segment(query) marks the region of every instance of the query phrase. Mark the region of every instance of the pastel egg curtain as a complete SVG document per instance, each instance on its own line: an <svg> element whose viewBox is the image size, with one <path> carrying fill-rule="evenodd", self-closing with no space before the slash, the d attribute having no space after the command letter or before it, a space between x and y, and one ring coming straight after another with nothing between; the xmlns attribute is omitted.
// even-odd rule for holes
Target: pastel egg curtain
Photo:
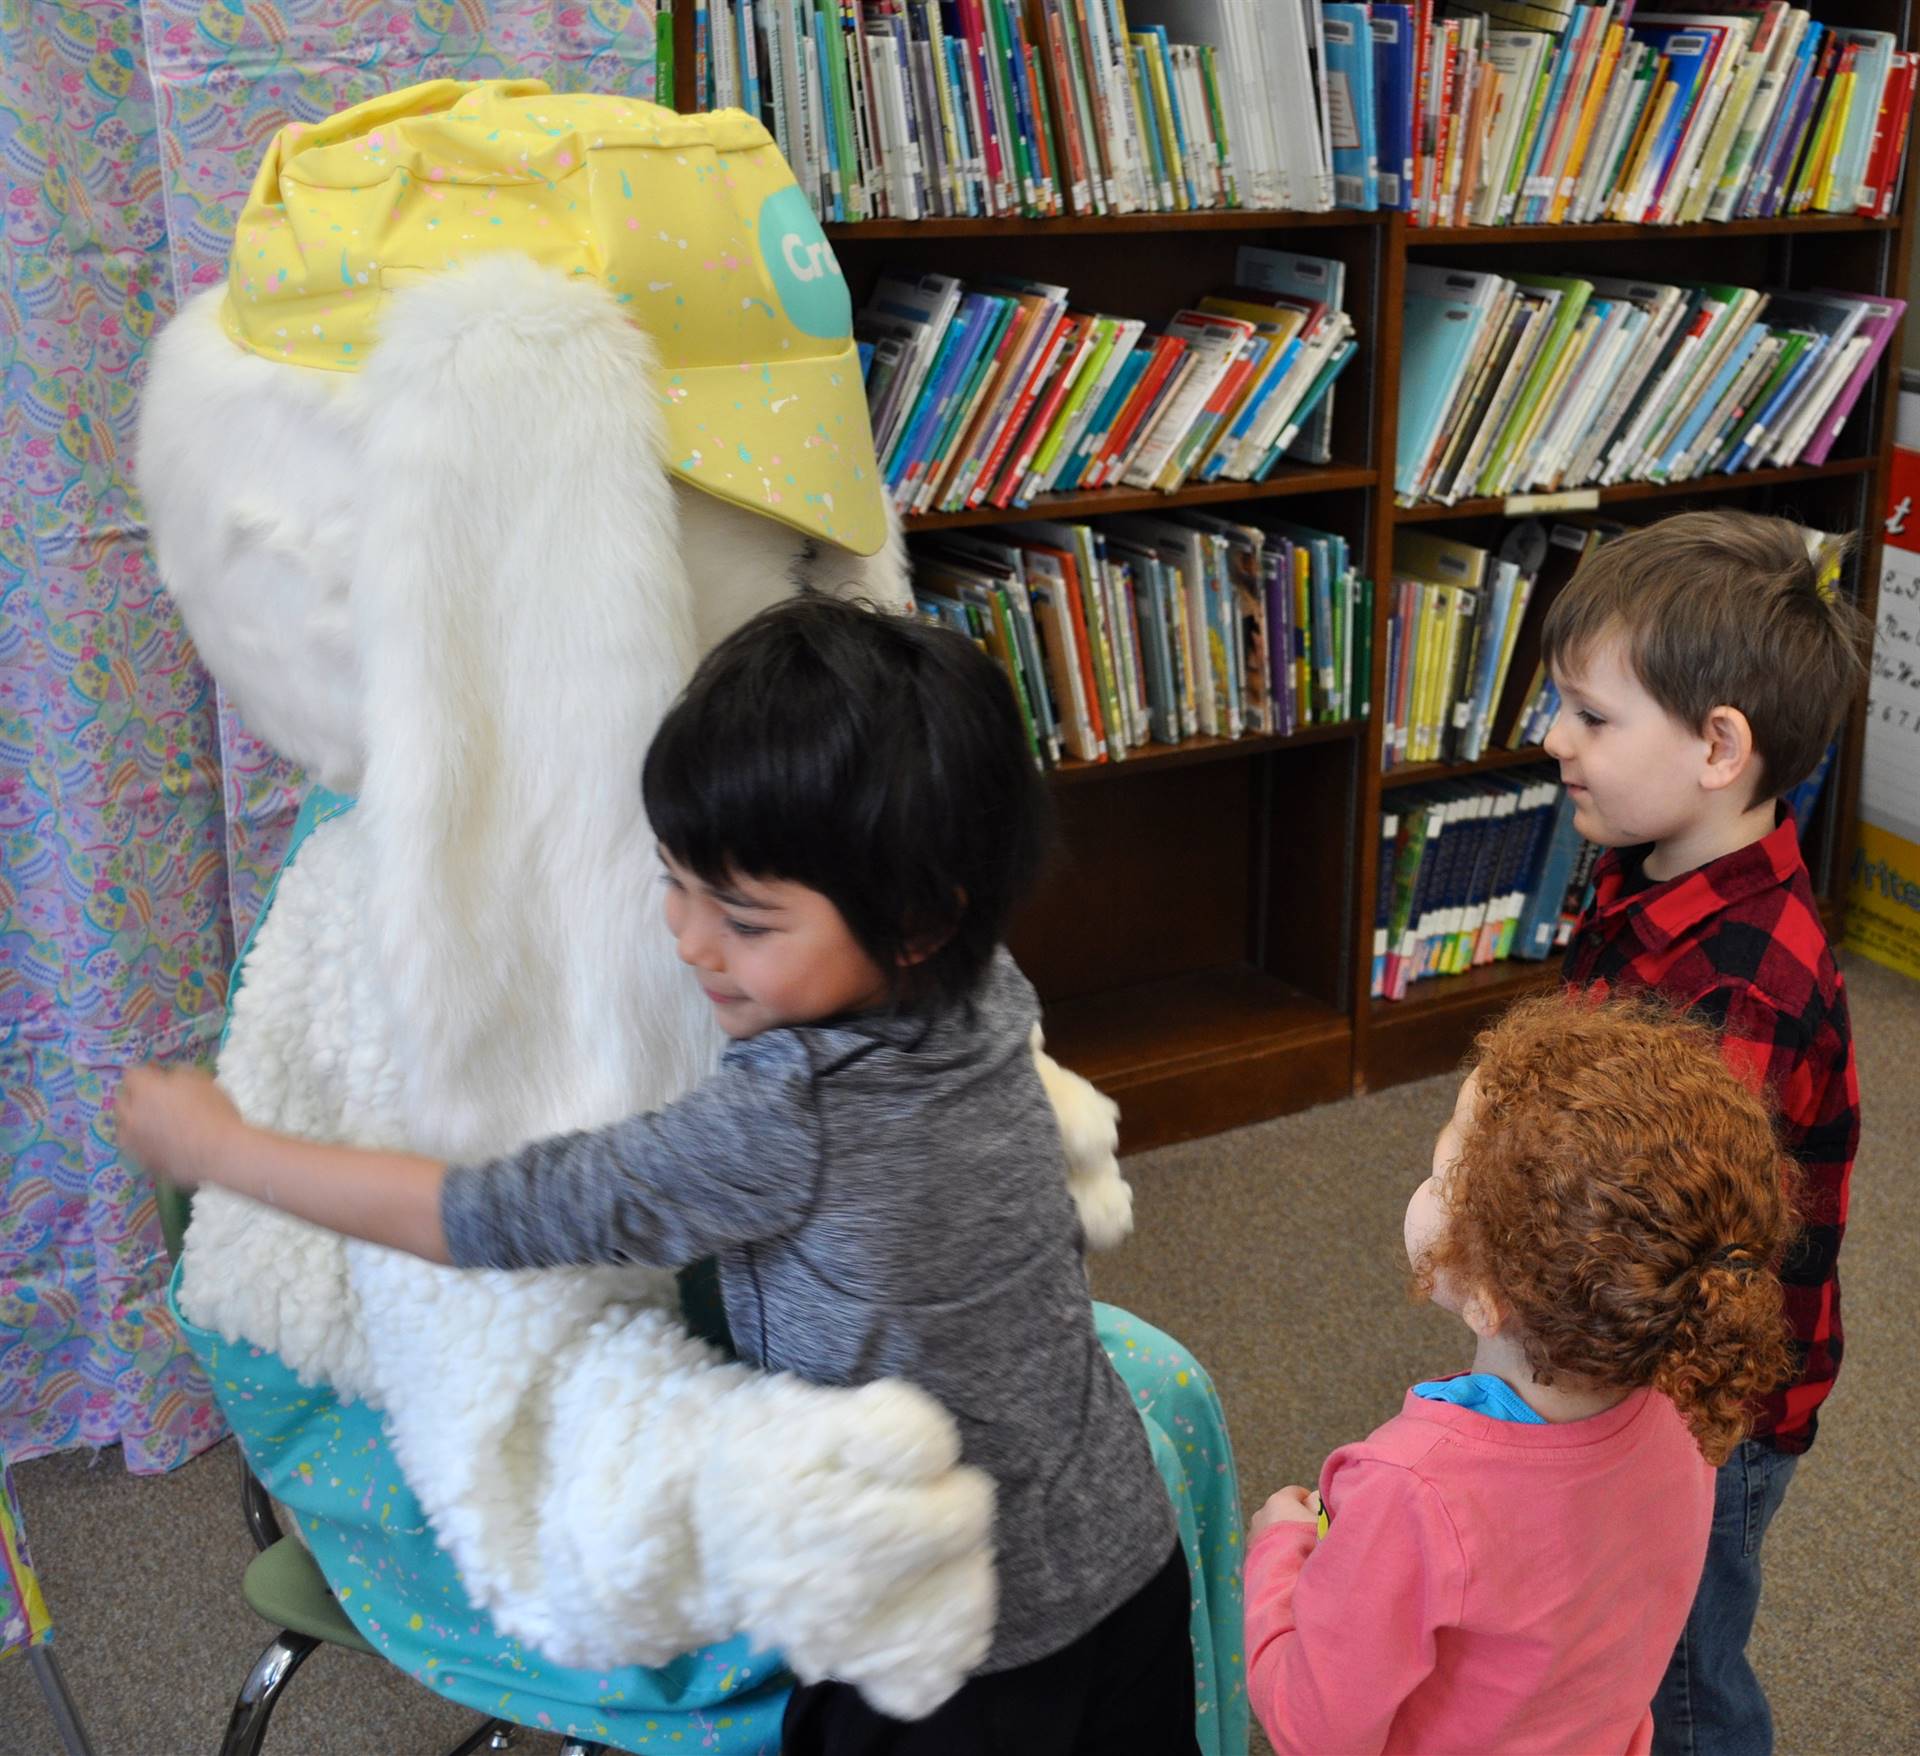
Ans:
<svg viewBox="0 0 1920 1756"><path fill-rule="evenodd" d="M209 1057L221 1027L230 961L258 910L305 791L304 779L245 733L205 674L156 582L132 485L132 447L146 348L182 298L224 277L234 223L265 146L277 129L425 79L539 76L557 88L654 95L654 0L394 5L385 0L0 0L0 819L0 1155L9 1167L0 1221L0 1457L15 1462L68 1447L121 1444L130 1470L163 1472L215 1442L225 1429L167 1311L158 1230L148 1189L118 1161L108 1107L121 1068L138 1060Z"/></svg>

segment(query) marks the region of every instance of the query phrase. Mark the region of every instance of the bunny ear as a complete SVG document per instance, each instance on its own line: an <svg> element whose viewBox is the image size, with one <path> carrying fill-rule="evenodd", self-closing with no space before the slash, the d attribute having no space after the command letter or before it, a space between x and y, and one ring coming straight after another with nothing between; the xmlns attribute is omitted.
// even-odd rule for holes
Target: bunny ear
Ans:
<svg viewBox="0 0 1920 1756"><path fill-rule="evenodd" d="M508 253L395 291L374 354L359 376L364 432L353 608L364 687L363 834L371 837L373 919L416 1146L457 1158L499 1151L533 1134L607 1119L681 1090L708 1063L712 1031L657 919L656 866L637 784L648 739L692 668L693 633L674 505L659 450L662 428L650 345L605 292Z"/></svg>
<svg viewBox="0 0 1920 1756"><path fill-rule="evenodd" d="M142 393L136 467L155 563L207 666L239 709L248 729L335 789L352 790L360 772L358 692L348 605L352 551L344 518L356 474L350 413L353 385L345 376L280 366L235 347L218 320L223 288L190 299L160 334Z"/></svg>

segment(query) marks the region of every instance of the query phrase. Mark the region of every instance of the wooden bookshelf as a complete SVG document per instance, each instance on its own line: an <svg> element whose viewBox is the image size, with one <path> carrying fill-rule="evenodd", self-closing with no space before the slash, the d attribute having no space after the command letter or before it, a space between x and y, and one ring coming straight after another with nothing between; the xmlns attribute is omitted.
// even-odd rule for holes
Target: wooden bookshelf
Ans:
<svg viewBox="0 0 1920 1756"><path fill-rule="evenodd" d="M1464 778L1524 766L1539 765L1549 760L1539 746L1526 746L1516 750L1502 748L1490 750L1473 761L1403 764L1386 770L1382 777L1382 791L1428 782Z"/></svg>
<svg viewBox="0 0 1920 1756"><path fill-rule="evenodd" d="M1416 983L1402 1001L1370 1001L1365 1040L1373 1075L1362 1089L1376 1089L1450 1070L1459 1064L1476 1031L1497 1012L1525 995L1549 991L1558 979L1558 964L1514 961L1489 965L1462 975Z"/></svg>
<svg viewBox="0 0 1920 1756"><path fill-rule="evenodd" d="M1842 439L1843 454L1822 465L1762 469L1680 483L1629 483L1561 497L1564 513L1550 497L1517 507L1502 498L1402 507L1393 500L1390 465L1397 431L1398 300L1409 258L1507 268L1727 280L1750 285L1828 286L1905 298L1917 138L1909 138L1907 179L1898 216L1887 221L1825 216L1650 228L1618 224L1508 228L1414 228L1396 214L1381 235L1383 287L1393 295L1376 337L1383 354L1372 457L1381 463L1370 554L1379 577L1398 527L1443 523L1468 525L1473 540L1496 539L1512 517L1596 514L1636 522L1694 505L1733 504L1792 515L1825 528L1860 531L1850 589L1870 617L1877 601L1882 522L1893 439L1901 343L1893 338ZM1375 1001L1367 994L1381 801L1397 788L1541 761L1543 752L1494 750L1475 763L1412 765L1381 773L1378 722L1370 726L1356 815L1354 947L1354 1090L1365 1092L1454 1067L1482 1024L1517 997L1552 986L1558 963L1506 963L1418 983L1398 1002ZM1841 750L1806 839L1808 861L1830 930L1837 935L1844 921L1846 873L1852 851L1864 723L1864 688L1842 735ZM1846 24L1892 29L1909 48L1918 40L1904 1L1864 0L1816 15ZM1380 594L1374 699L1384 684L1386 594ZM1503 732L1516 701L1512 678L1495 725Z"/></svg>
<svg viewBox="0 0 1920 1756"><path fill-rule="evenodd" d="M1049 772L1049 779L1057 786L1105 780L1117 780L1147 769L1160 769L1224 760L1241 761L1266 752L1359 740L1366 729L1361 721L1348 721L1308 727L1294 733L1244 737L1236 739L1198 735L1173 745L1147 744L1128 752L1121 761L1091 762L1067 758Z"/></svg>
<svg viewBox="0 0 1920 1756"><path fill-rule="evenodd" d="M1041 495L1025 508L1007 509L987 506L961 511L914 515L904 522L909 533L985 524L1003 525L1042 519L1078 520L1120 513L1169 511L1187 507L1238 503L1374 487L1378 473L1370 466L1336 464L1324 467L1286 466L1260 484L1229 481L1189 485L1174 493L1108 489L1089 493Z"/></svg>
<svg viewBox="0 0 1920 1756"><path fill-rule="evenodd" d="M1553 985L1557 965L1514 961L1418 984L1398 1003L1368 997L1380 808L1397 789L1543 762L1541 751L1493 749L1475 763L1410 765L1382 774L1378 717L1291 735L1147 746L1117 763L1064 763L1050 777L1061 826L1059 858L1013 934L1013 948L1044 999L1050 1049L1120 1101L1128 1150L1193 1137L1453 1067L1483 1022L1515 998ZM1889 221L1821 216L1653 227L1626 225L1412 228L1401 214L1236 212L867 222L826 228L857 309L881 272L895 267L975 278L999 271L1061 283L1092 308L1160 322L1201 295L1231 286L1239 246L1266 242L1341 258L1361 349L1336 391L1332 466L1286 469L1269 483L1209 483L1169 496L1120 490L1049 497L1020 512L981 509L909 519L909 532L1285 500L1287 517L1345 534L1375 582L1386 581L1395 529L1438 522L1474 541L1497 540L1512 516L1582 516L1545 503L1523 512L1504 499L1399 508L1392 492L1405 271L1409 262L1843 288L1905 297L1920 128L1913 130L1901 212ZM1767 469L1679 484L1626 483L1591 495L1592 514L1631 521L1695 504L1740 504L1863 533L1851 584L1864 610L1874 612L1900 353L1896 337L1842 439L1842 455L1821 466ZM1857 703L1806 846L1824 914L1837 932L1852 847L1865 702ZM1906 0L1822 0L1823 22L1894 30L1907 48L1920 43ZM692 108L692 7L674 10L680 107ZM1376 591L1373 700L1383 696L1389 592ZM1511 680L1496 735L1510 724Z"/></svg>
<svg viewBox="0 0 1920 1756"><path fill-rule="evenodd" d="M1421 246L1486 246L1519 244L1551 248L1562 245L1642 240L1651 232L1664 239L1771 237L1790 234L1798 238L1872 231L1892 231L1900 228L1901 221L1844 215L1810 214L1787 218L1749 219L1722 222L1706 221L1654 227L1625 222L1609 221L1575 225L1475 226L1414 229L1411 235Z"/></svg>
<svg viewBox="0 0 1920 1756"><path fill-rule="evenodd" d="M1563 512L1628 506L1639 502L1681 498L1701 502L1802 483L1843 479L1871 474L1876 461L1869 457L1854 457L1808 465L1768 468L1678 482L1631 482L1546 496L1516 496L1511 499L1534 504L1509 510L1510 500L1484 498L1459 501L1451 505L1393 506L1393 523L1422 525L1457 519L1544 516Z"/></svg>
<svg viewBox="0 0 1920 1756"><path fill-rule="evenodd" d="M1345 1013L1245 964L1203 969L1126 989L1122 1004L1106 993L1051 1002L1045 1015L1049 1050L1112 1096L1122 1107L1127 1146L1133 1150L1237 1126L1346 1095L1350 1076L1352 1033ZM1192 1122L1197 1111L1207 1116L1209 1127L1197 1131Z"/></svg>
<svg viewBox="0 0 1920 1756"><path fill-rule="evenodd" d="M1339 210L1324 213L1290 214L1265 210L1243 209L1171 215L1155 213L1027 219L1010 216L982 218L929 218L921 220L878 220L828 224L822 229L836 245L880 240L911 241L990 237L1083 237L1099 235L1165 234L1171 221L1184 233L1267 231L1283 228L1291 232L1386 224L1390 215Z"/></svg>

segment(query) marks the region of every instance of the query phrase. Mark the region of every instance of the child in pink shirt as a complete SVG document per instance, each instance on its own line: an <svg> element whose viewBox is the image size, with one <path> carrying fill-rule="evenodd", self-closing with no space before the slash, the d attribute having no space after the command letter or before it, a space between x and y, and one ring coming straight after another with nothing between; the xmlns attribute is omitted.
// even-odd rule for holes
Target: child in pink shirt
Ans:
<svg viewBox="0 0 1920 1756"><path fill-rule="evenodd" d="M1651 1702L1695 1594L1713 1513L1714 1469L1744 1433L1753 1400L1789 1373L1775 1263L1792 1230L1789 1176L1764 1107L1725 1066L1709 1031L1640 999L1593 1004L1558 996L1521 1003L1478 1038L1474 1064L1405 1217L1416 1292L1459 1317L1477 1338L1471 1372L1414 1386L1396 1418L1327 1459L1317 1495L1285 1487L1250 1522L1245 1591L1251 1703L1279 1756L1348 1756L1361 1752L1637 1756L1651 1745Z"/></svg>

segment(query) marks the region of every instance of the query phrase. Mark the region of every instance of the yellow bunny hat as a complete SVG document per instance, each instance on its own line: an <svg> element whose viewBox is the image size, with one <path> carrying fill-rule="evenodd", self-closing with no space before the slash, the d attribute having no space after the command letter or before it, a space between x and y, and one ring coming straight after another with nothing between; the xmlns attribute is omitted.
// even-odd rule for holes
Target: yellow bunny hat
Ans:
<svg viewBox="0 0 1920 1756"><path fill-rule="evenodd" d="M237 228L222 322L235 343L263 357L330 371L356 371L377 344L385 295L393 288L490 252L512 251L604 287L653 342L670 468L691 486L864 556L879 552L888 534L845 282L822 231L767 130L739 110L689 116L623 96L555 94L540 80L440 81L385 94L314 125L288 124L270 143Z"/></svg>

